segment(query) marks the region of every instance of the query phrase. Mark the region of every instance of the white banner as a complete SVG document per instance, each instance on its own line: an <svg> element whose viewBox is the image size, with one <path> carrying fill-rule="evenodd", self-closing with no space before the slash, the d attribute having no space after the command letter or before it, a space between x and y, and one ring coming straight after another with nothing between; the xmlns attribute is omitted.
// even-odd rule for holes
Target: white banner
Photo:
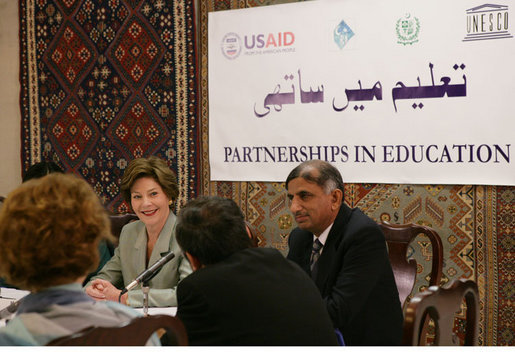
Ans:
<svg viewBox="0 0 515 352"><path fill-rule="evenodd" d="M345 182L369 183L471 184L515 185L515 157L513 148L515 125L515 40L513 36L513 0L497 4L466 0L443 1L399 0L380 1L364 0L313 1L209 13L209 151L212 180L247 181L284 181L290 170L304 160L322 159L333 163L342 173Z"/></svg>

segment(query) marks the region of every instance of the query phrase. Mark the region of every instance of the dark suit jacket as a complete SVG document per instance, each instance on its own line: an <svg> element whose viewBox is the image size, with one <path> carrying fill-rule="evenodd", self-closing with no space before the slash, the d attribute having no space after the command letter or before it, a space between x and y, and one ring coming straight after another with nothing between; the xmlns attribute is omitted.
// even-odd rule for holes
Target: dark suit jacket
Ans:
<svg viewBox="0 0 515 352"><path fill-rule="evenodd" d="M401 341L403 317L397 289L389 260L384 236L378 225L358 209L351 209L343 203L329 233L321 255L317 262L315 282L326 302L327 309L335 327L339 328L343 335L346 345L398 345ZM290 233L288 258L300 265L306 272L310 273L309 263L313 240L313 233L297 228Z"/></svg>
<svg viewBox="0 0 515 352"><path fill-rule="evenodd" d="M336 338L332 324L320 294L310 278L295 264L290 262L275 249L269 248L249 248L235 253L224 261L201 268L180 282L177 290L178 306L177 317L185 324L190 345L237 345L241 346L270 345L336 345Z"/></svg>

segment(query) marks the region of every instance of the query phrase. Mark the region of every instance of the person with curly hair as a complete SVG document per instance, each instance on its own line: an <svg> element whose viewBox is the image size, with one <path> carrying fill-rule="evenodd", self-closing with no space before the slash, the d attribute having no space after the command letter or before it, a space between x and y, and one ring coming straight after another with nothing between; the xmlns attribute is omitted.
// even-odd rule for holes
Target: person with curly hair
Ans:
<svg viewBox="0 0 515 352"><path fill-rule="evenodd" d="M123 289L129 285L138 275L171 251L175 254L174 258L163 266L161 270L149 282L148 305L156 307L177 306L176 287L179 282L192 272L190 264L184 257L175 237L176 216L171 208L179 193L176 177L165 161L155 156L147 158L140 158L132 160L125 171L121 183L121 191L124 198L130 205L139 219L124 226L120 235L119 244L110 260L97 275L93 277L85 287L86 293L95 299L117 301L135 307L141 307L143 303L143 290L140 288L121 294Z"/></svg>
<svg viewBox="0 0 515 352"><path fill-rule="evenodd" d="M110 223L106 212L99 199L87 182L71 174L52 173L52 174L25 182L9 194L0 211L0 273L18 287L32 292L21 300L16 316L0 331L0 345L44 345L56 338L74 333L92 325L105 326L115 326L129 321L139 313L123 305L112 302L97 302L83 292L81 284L87 274L97 266L99 258L97 247L100 239L110 239Z"/></svg>

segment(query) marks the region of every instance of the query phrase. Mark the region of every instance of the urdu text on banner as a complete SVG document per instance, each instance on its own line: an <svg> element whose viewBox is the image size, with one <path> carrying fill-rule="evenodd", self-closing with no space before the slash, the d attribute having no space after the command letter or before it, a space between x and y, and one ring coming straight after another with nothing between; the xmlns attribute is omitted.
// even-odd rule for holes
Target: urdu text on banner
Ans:
<svg viewBox="0 0 515 352"><path fill-rule="evenodd" d="M383 2L367 0L312 1L209 13L209 153L211 180L283 182L292 168L308 159L322 159L330 162L340 170L345 182L364 183L464 184L515 185L515 164L513 146L515 126L515 40L513 36L514 0L497 3L465 0L448 1L392 0Z"/></svg>

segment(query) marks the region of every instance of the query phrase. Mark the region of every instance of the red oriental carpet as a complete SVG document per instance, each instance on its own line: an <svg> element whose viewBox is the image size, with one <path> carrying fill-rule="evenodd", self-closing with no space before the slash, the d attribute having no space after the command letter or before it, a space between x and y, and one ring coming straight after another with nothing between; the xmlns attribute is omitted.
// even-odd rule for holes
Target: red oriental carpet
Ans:
<svg viewBox="0 0 515 352"><path fill-rule="evenodd" d="M165 159L177 174L180 189L179 206L199 192L199 162L195 148L198 143L197 102L197 80L193 1L185 0L163 1L123 0L20 0L20 64L22 131L22 170L41 160L53 160L68 172L80 175L90 183L109 209L114 212L126 212L129 206L121 199L119 187L121 176L129 161L135 158L155 155Z"/></svg>

